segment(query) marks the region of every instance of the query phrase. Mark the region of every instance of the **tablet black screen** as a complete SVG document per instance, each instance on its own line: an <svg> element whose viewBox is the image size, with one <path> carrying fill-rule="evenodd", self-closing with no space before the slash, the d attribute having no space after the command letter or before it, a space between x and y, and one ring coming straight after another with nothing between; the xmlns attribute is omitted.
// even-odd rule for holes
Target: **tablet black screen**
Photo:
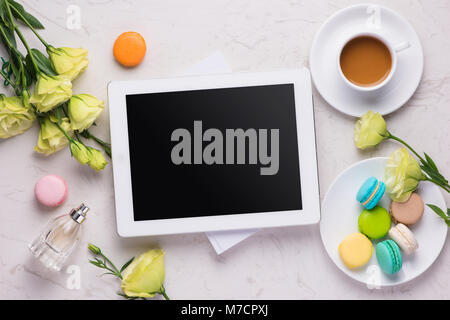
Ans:
<svg viewBox="0 0 450 320"><path fill-rule="evenodd" d="M298 210L302 208L294 92L294 84L273 85L189 91L126 95L134 216L135 221L247 213Z"/></svg>

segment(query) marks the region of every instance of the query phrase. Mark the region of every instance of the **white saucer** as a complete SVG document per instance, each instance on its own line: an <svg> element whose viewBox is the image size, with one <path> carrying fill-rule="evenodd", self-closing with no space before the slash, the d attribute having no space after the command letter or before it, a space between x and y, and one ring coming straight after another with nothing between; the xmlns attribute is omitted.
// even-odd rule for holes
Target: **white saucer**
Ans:
<svg viewBox="0 0 450 320"><path fill-rule="evenodd" d="M348 235L358 231L358 217L364 208L356 200L356 194L359 188L368 177L373 176L383 180L385 164L388 158L373 158L356 163L347 169L337 177L326 194L322 207L320 229L322 240L326 250L333 262L346 274L356 280L366 284L370 288L397 285L407 282L417 277L428 269L438 257L445 243L448 227L441 218L426 206L422 219L416 224L410 227L419 244L419 248L410 256L403 254L403 267L399 272L393 275L385 275L379 267L374 253L368 264L358 269L348 269L341 260L338 253L338 244ZM421 182L417 191L425 203L435 204L441 208L446 208L445 201L438 187L428 182ZM386 193L379 204L387 209L391 201ZM373 241L374 245L379 241Z"/></svg>
<svg viewBox="0 0 450 320"><path fill-rule="evenodd" d="M368 4L359 4L339 11L330 17L322 26L316 35L311 49L309 62L312 76L315 86L324 99L332 106L343 113L353 116L359 117L370 109L385 115L394 111L401 107L411 98L418 86L423 72L423 53L419 38L414 30L407 20L392 10L378 5ZM380 34L390 42L397 44L407 41L410 43L410 47L398 53L398 64L394 76L387 85L377 91L368 93L356 91L345 84L338 71L337 60L340 44L353 33L358 31L365 32L370 31Z"/></svg>

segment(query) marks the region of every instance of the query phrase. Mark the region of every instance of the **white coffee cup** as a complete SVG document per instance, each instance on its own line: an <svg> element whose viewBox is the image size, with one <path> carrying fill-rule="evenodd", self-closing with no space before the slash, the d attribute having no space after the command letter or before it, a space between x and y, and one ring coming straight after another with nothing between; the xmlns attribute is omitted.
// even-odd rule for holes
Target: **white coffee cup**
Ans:
<svg viewBox="0 0 450 320"><path fill-rule="evenodd" d="M364 92L368 92L377 90L385 86L392 78L396 70L397 66L397 53L406 49L410 47L409 42L403 42L399 44L394 46L381 35L373 32L361 32L352 35L345 40L340 47L337 57L337 62L339 73L341 77L346 84L353 89ZM390 53L392 61L391 68L389 73L387 77L381 82L375 85L371 86L360 86L350 81L344 74L341 67L340 60L341 55L344 48L351 40L364 36L368 37L372 37L382 42L388 49Z"/></svg>

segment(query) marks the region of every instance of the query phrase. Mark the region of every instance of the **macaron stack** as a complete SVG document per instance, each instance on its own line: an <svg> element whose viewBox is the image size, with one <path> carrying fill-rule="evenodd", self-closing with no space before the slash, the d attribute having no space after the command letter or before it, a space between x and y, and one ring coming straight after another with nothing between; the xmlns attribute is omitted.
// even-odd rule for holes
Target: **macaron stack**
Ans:
<svg viewBox="0 0 450 320"><path fill-rule="evenodd" d="M380 269L387 274L394 274L401 270L403 261L402 258L402 252L407 255L411 254L419 247L413 233L408 227L416 223L421 219L424 209L423 201L418 194L413 193L409 199L403 203L392 201L388 211L378 204L384 194L386 188L385 183L373 177L369 177L362 185L357 192L356 199L364 208L358 219L358 225L359 233L353 233L346 237L339 245L338 249L341 259L348 268L356 268L364 266L370 259L374 250L371 240L379 240L375 247L375 252ZM391 229L391 220L396 224ZM383 239L388 235L391 239Z"/></svg>

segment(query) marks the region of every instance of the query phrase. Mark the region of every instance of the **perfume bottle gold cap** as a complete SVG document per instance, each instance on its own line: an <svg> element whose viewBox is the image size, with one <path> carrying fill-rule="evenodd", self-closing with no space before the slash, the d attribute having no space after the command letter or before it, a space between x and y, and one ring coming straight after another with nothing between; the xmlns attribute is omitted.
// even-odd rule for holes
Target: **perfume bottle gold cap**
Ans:
<svg viewBox="0 0 450 320"><path fill-rule="evenodd" d="M70 215L74 221L75 221L80 224L86 219L86 215L89 210L89 207L86 206L82 203L78 208L74 209L71 210Z"/></svg>

